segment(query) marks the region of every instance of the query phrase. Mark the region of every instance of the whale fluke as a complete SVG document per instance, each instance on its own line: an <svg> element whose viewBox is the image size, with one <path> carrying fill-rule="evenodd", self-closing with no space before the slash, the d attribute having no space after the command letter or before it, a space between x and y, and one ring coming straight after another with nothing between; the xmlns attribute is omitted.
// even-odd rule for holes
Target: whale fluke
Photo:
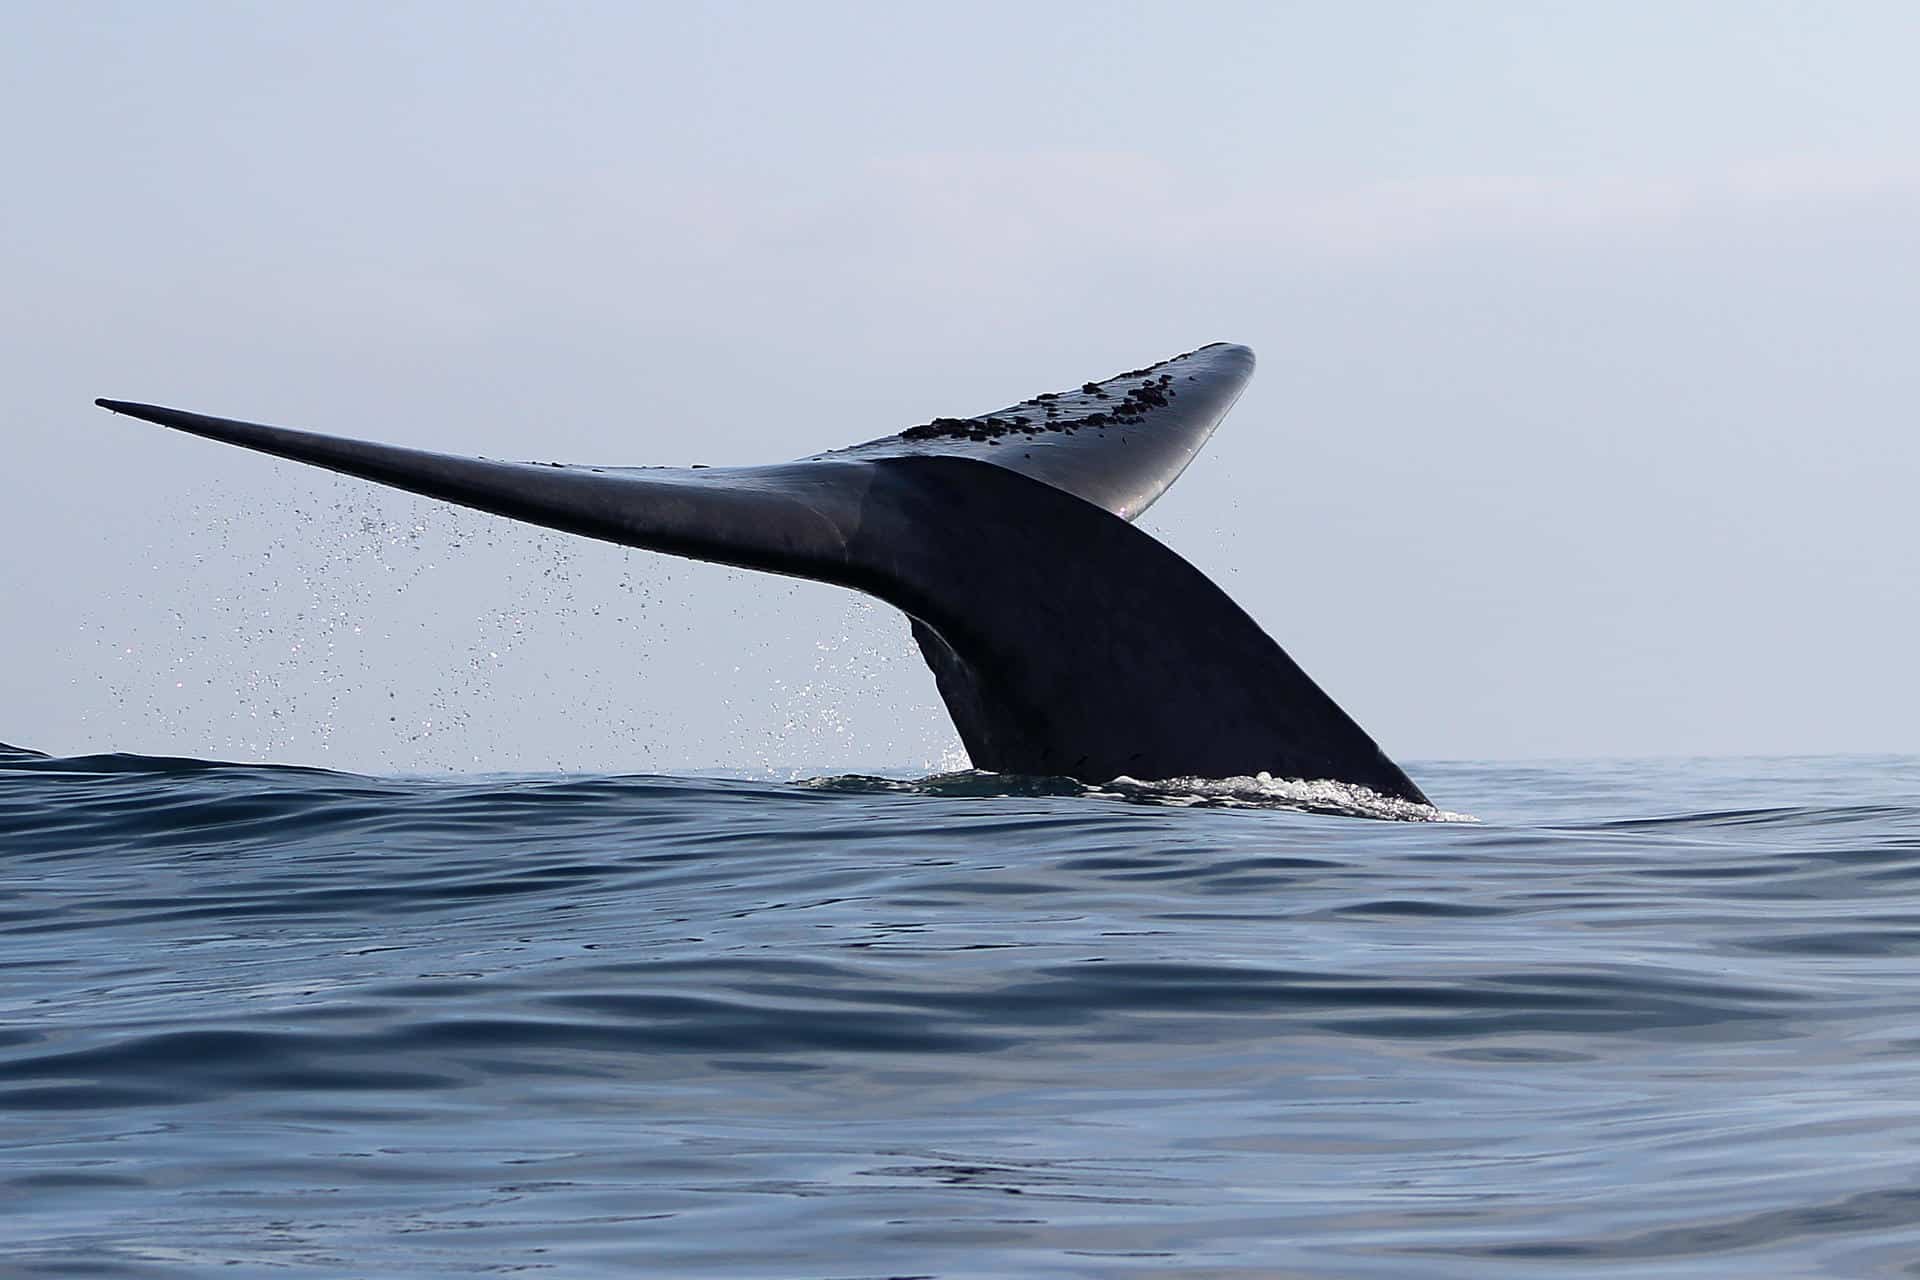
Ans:
<svg viewBox="0 0 1920 1280"><path fill-rule="evenodd" d="M870 442L774 466L673 469L506 462L447 455L108 399L95 402L117 413L525 521L649 550L834 583L876 596L904 611L974 765L987 770L1082 779L1273 776L1341 781L1423 804L1426 796L1231 598L1180 557L1129 523L1179 476L1239 396L1254 368L1248 348L1220 344L971 419L943 418Z"/></svg>

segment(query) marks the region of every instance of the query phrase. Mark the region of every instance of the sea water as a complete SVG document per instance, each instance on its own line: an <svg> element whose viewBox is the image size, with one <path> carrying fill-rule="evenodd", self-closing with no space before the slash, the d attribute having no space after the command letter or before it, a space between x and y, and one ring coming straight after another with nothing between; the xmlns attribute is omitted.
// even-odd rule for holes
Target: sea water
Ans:
<svg viewBox="0 0 1920 1280"><path fill-rule="evenodd" d="M353 1277L495 1274L630 1277L1870 1276L1920 1273L1920 760L1885 758L1413 765L1409 770L1450 813L1382 813L1273 780L1105 787L963 775L913 782L841 777L794 784L680 777L551 775L404 779L118 755L59 760L13 751L0 768L0 1275Z"/></svg>

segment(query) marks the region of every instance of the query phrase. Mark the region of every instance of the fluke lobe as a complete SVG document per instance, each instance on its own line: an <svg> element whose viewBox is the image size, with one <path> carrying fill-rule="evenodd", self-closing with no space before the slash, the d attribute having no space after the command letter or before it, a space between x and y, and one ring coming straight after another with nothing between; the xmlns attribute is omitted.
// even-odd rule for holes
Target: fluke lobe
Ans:
<svg viewBox="0 0 1920 1280"><path fill-rule="evenodd" d="M654 551L834 583L876 596L904 611L974 765L991 771L1082 779L1273 776L1360 784L1380 794L1426 804L1422 792L1240 607L1191 565L1129 523L1178 477L1241 393L1255 366L1250 349L1215 343L1179 357L968 419L941 418L882 439L780 465L733 468L633 468L502 462L415 450L102 398L100 406L147 421L529 522Z"/></svg>

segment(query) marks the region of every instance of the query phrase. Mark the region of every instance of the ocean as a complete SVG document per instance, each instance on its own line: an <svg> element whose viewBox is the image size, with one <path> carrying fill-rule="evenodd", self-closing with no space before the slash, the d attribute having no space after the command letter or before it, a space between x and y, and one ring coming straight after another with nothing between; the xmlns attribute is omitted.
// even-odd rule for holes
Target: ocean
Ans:
<svg viewBox="0 0 1920 1280"><path fill-rule="evenodd" d="M1858 1277L1920 1272L1920 759L1883 757L1411 764L1409 771L1452 815L1371 809L1353 797L1256 780L1103 788L975 775L770 781L578 774L402 778L113 755L63 759L0 754L0 1275L105 1277L538 1275L606 1277Z"/></svg>

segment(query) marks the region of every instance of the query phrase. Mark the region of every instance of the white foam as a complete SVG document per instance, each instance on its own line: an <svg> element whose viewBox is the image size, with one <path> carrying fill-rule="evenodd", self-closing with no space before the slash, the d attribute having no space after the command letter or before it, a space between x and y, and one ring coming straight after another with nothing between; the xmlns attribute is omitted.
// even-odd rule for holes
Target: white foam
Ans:
<svg viewBox="0 0 1920 1280"><path fill-rule="evenodd" d="M1438 822L1477 822L1472 815L1443 810L1430 805L1384 795L1360 785L1327 780L1279 779L1264 771L1255 775L1213 779L1189 776L1148 782L1123 776L1094 790L1148 802L1185 806L1300 809L1305 811L1399 821Z"/></svg>
<svg viewBox="0 0 1920 1280"><path fill-rule="evenodd" d="M1380 794L1362 786L1326 780L1275 779L1269 773L1216 779L1190 777L1145 781L1123 776L1105 784L1089 785L1062 778L1025 777L968 769L914 779L851 775L797 779L795 784L810 789L874 793L887 792L955 797L1038 796L1083 796L1180 807L1265 808L1395 821L1434 822L1478 822L1476 817Z"/></svg>

